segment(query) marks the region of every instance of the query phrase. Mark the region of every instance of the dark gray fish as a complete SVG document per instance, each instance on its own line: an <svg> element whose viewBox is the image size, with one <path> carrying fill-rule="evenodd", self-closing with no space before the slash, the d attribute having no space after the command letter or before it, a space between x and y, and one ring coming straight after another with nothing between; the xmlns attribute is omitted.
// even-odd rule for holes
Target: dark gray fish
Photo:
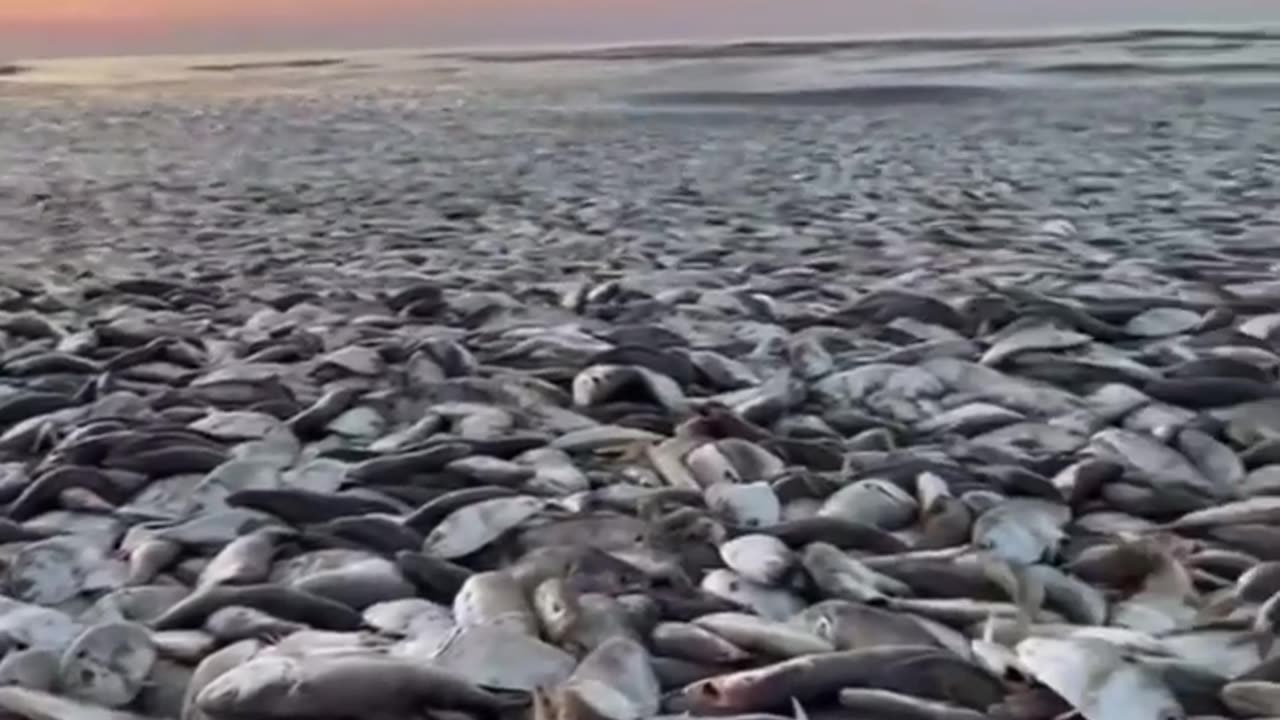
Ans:
<svg viewBox="0 0 1280 720"><path fill-rule="evenodd" d="M273 584L239 586L212 586L194 593L171 608L151 623L154 630L168 630L201 627L214 612L230 606L244 606L259 610L283 619L299 622L313 627L341 631L353 631L363 627L363 621L359 613L342 604L313 595L304 591Z"/></svg>
<svg viewBox="0 0 1280 720"><path fill-rule="evenodd" d="M292 525L301 525L326 522L337 519L374 513L394 513L397 507L390 503L348 493L324 493L294 488L276 489L250 489L233 492L226 497L226 503L232 507L242 507L269 513Z"/></svg>
<svg viewBox="0 0 1280 720"><path fill-rule="evenodd" d="M361 462L350 469L348 476L351 481L369 484L380 483L404 483L409 481L414 475L442 471L450 462L469 456L473 451L469 444L458 442L447 442L423 449L390 455Z"/></svg>

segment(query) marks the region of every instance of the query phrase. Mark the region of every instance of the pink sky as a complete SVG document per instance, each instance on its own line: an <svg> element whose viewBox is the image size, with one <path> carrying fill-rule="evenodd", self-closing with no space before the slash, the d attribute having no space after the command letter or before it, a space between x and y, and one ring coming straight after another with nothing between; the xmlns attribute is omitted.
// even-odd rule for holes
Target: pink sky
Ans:
<svg viewBox="0 0 1280 720"><path fill-rule="evenodd" d="M1280 21L1280 2L1269 0L0 0L0 54L6 57L108 53L189 52L410 45L427 46L503 43L586 43L695 38L1028 28L1052 30L1065 25Z"/></svg>

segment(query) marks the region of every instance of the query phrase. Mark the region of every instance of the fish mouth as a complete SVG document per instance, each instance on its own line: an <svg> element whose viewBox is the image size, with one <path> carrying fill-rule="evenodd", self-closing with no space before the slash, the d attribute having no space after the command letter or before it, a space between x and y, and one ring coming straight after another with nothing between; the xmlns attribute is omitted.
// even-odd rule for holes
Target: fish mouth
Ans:
<svg viewBox="0 0 1280 720"><path fill-rule="evenodd" d="M215 715L233 714L241 704L240 694L235 688L228 686L220 686L211 684L198 694L196 704L204 712Z"/></svg>

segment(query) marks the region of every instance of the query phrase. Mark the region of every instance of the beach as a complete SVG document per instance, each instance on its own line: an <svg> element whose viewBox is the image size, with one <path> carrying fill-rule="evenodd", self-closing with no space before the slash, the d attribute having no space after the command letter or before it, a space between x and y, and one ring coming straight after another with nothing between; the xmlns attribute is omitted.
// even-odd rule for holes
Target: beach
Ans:
<svg viewBox="0 0 1280 720"><path fill-rule="evenodd" d="M1280 675L1273 675L1280 564L1280 31L1196 28L536 49L332 51L263 55L5 61L0 75L0 715L23 717L403 719L439 710L466 717L608 720L719 715L1040 720L1280 715Z"/></svg>
<svg viewBox="0 0 1280 720"><path fill-rule="evenodd" d="M1269 73L1275 42L1209 35L1072 44L982 41L826 49L799 45L635 52L610 60L534 56L430 57L408 54L290 56L285 62L332 60L312 67L267 67L180 72L182 58L170 58L150 83L144 61L117 73L55 70L77 82L0 84L7 120L0 142L9 170L0 217L16 241L57 251L103 249L147 267L172 252L221 259L237 247L318 264L317 245L338 257L401 242L444 259L457 241L474 249L479 264L489 243L522 253L517 237L553 232L567 242L600 237L623 254L640 246L623 238L705 233L704 243L730 245L736 234L784 235L825 248L912 258L957 257L956 246L921 237L954 234L961 248L1013 250L1043 221L1066 218L1080 226L1098 260L1163 253L1167 243L1191 246L1251 234L1274 224L1277 91ZM324 269L299 269L298 277L320 282ZM203 58L186 67L220 66ZM1012 68L1014 57L1036 70Z"/></svg>

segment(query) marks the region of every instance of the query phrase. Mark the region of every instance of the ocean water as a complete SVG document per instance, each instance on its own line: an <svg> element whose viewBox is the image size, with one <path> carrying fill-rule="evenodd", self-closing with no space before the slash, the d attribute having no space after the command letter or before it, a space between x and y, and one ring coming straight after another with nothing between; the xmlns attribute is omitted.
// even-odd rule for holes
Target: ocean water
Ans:
<svg viewBox="0 0 1280 720"><path fill-rule="evenodd" d="M1280 85L1280 29L1156 28L1045 34L1004 34L647 45L593 48L435 52L412 50L346 51L216 56L168 56L0 62L0 91L22 85L74 87L155 84L177 85L290 84L361 79L387 82L424 73L489 67L489 75L533 71L543 78L616 78L618 93L658 101L715 103L810 102L816 103L938 101L1022 90L1125 88L1136 86L1221 86L1265 90ZM505 66L507 73L495 73L493 66Z"/></svg>

